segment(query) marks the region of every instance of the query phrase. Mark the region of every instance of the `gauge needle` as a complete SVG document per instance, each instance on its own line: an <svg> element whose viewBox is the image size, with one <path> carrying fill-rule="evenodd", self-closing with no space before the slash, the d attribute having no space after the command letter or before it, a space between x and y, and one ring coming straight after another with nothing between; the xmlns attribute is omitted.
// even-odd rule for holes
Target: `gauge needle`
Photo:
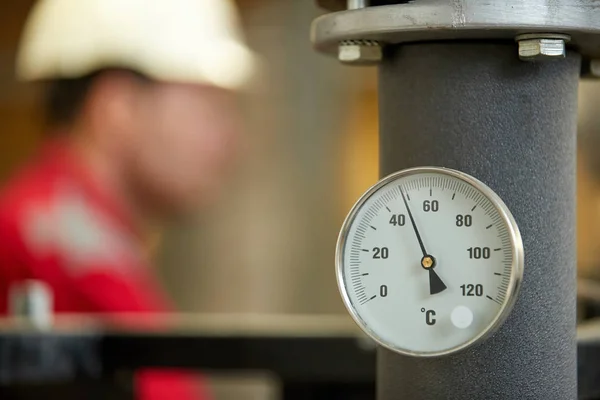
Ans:
<svg viewBox="0 0 600 400"><path fill-rule="evenodd" d="M431 295L439 293L445 290L447 287L435 271L436 262L435 258L426 251L424 244L420 235L411 211L405 196L404 191L400 189L401 194L415 233L424 257L421 260L421 266L429 272L430 292Z"/></svg>
<svg viewBox="0 0 600 400"><path fill-rule="evenodd" d="M434 268L430 268L429 270L428 268L429 273L430 289L430 293L431 295L439 293L447 289L447 287L438 275L433 269Z"/></svg>

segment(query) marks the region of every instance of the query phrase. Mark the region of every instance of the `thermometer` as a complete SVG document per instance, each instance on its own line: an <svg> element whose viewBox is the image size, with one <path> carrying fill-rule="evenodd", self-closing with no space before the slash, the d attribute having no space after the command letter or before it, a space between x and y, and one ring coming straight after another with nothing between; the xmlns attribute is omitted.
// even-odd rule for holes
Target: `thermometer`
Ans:
<svg viewBox="0 0 600 400"><path fill-rule="evenodd" d="M423 357L440 356L456 352L483 341L501 325L514 305L523 273L524 258L522 241L517 224L504 202L485 184L463 172L437 167L419 167L398 172L384 178L366 192L353 207L343 225L339 236L336 255L336 274L342 298L353 319L377 343L400 354Z"/></svg>

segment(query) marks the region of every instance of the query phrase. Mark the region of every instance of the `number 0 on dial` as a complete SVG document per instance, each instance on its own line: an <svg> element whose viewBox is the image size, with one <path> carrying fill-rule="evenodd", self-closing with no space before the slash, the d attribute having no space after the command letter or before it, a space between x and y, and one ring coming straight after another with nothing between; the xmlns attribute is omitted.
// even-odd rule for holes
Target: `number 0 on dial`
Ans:
<svg viewBox="0 0 600 400"><path fill-rule="evenodd" d="M337 280L344 303L357 324L379 344L398 353L415 356L440 356L464 349L485 339L498 328L510 312L514 304L522 277L524 260L522 240L516 222L505 204L489 187L469 175L450 169L434 167L421 167L398 172L383 179L365 193L352 209L343 225L339 236L336 255Z"/></svg>

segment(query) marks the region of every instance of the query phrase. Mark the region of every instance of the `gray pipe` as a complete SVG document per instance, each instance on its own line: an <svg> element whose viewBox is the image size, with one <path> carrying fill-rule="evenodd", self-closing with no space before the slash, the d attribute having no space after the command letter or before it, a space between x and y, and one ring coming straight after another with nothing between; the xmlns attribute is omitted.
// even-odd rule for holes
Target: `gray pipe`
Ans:
<svg viewBox="0 0 600 400"><path fill-rule="evenodd" d="M427 165L445 166L466 172L483 181L499 194L514 214L523 236L526 263L522 288L516 305L511 315L495 335L482 344L458 354L434 359L420 359L402 356L380 348L378 355L378 400L521 399L573 400L577 398L575 321L575 161L577 94L580 58L576 53L556 62L527 63L519 61L515 43L483 43L419 44L388 47L380 68L380 147L382 176L404 168Z"/></svg>

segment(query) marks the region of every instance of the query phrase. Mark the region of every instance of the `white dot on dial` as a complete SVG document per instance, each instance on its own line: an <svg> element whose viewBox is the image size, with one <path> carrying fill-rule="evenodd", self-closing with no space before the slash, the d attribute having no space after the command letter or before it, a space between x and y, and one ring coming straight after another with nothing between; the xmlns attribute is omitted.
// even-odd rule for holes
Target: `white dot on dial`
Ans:
<svg viewBox="0 0 600 400"><path fill-rule="evenodd" d="M451 320L454 326L460 329L466 329L472 324L473 320L473 313L468 307L464 306L458 306L453 309L451 316Z"/></svg>

